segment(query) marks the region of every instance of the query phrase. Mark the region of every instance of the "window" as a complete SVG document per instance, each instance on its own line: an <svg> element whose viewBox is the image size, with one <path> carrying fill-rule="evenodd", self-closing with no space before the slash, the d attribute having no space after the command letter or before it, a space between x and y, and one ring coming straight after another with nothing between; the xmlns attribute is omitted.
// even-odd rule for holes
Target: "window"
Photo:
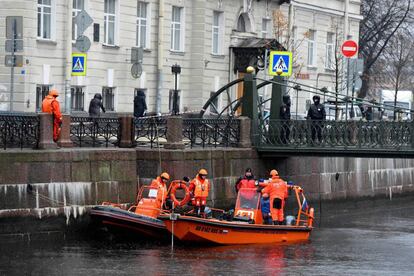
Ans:
<svg viewBox="0 0 414 276"><path fill-rule="evenodd" d="M224 22L223 18L223 14L222 12L214 11L213 14L212 35L212 53L215 54L222 54L223 38L223 28L224 30L223 22Z"/></svg>
<svg viewBox="0 0 414 276"><path fill-rule="evenodd" d="M312 30L309 30L308 39L308 66L316 66L316 44L315 40L316 36L316 31Z"/></svg>
<svg viewBox="0 0 414 276"><path fill-rule="evenodd" d="M116 0L105 0L104 13L104 43L108 45L115 45L115 41L116 21Z"/></svg>
<svg viewBox="0 0 414 276"><path fill-rule="evenodd" d="M183 23L183 8L174 6L172 8L171 35L171 50L176 51L183 51Z"/></svg>
<svg viewBox="0 0 414 276"><path fill-rule="evenodd" d="M79 35L81 35L82 34L78 33L77 26L75 23L74 18L85 8L84 5L84 0L73 0L72 17L72 40L76 40Z"/></svg>
<svg viewBox="0 0 414 276"><path fill-rule="evenodd" d="M149 48L149 30L150 26L149 21L150 21L149 10L149 4L144 2L138 1L137 12L136 41L136 46L139 47L145 48Z"/></svg>
<svg viewBox="0 0 414 276"><path fill-rule="evenodd" d="M50 86L48 85L37 85L36 88L36 110L39 111L41 110L42 102L44 98L48 95L50 88Z"/></svg>
<svg viewBox="0 0 414 276"><path fill-rule="evenodd" d="M327 33L326 52L325 68L328 69L334 69L334 63L333 65L334 57L334 34L332 33Z"/></svg>
<svg viewBox="0 0 414 276"><path fill-rule="evenodd" d="M270 23L269 25L270 20L266 18L263 18L262 21L262 28L261 35L262 33L262 38L269 38L269 29Z"/></svg>
<svg viewBox="0 0 414 276"><path fill-rule="evenodd" d="M79 86L72 86L71 89L71 109L74 111L84 111L84 94L83 87Z"/></svg>
<svg viewBox="0 0 414 276"><path fill-rule="evenodd" d="M245 15L241 14L238 19L237 27L237 31L242 32L246 32L246 23L244 17L244 16Z"/></svg>
<svg viewBox="0 0 414 276"><path fill-rule="evenodd" d="M38 38L47 39L51 39L52 37L51 33L52 19L52 0L38 0L37 9L38 7L38 13L37 22L38 20L37 29L37 36Z"/></svg>
<svg viewBox="0 0 414 276"><path fill-rule="evenodd" d="M220 99L220 95L213 99L212 103L211 101L210 110L210 114L219 114L220 112L220 108L219 106L220 102L219 97ZM214 92L210 92L210 98L216 93Z"/></svg>
<svg viewBox="0 0 414 276"><path fill-rule="evenodd" d="M173 107L174 91L176 90L172 89L170 90L169 91L169 110L171 114L173 111ZM177 90L178 94L177 92L177 99L178 113L180 108L181 91L182 90Z"/></svg>
<svg viewBox="0 0 414 276"><path fill-rule="evenodd" d="M108 111L115 111L114 106L114 88L112 87L103 87L102 91L103 101L103 105L107 112Z"/></svg>

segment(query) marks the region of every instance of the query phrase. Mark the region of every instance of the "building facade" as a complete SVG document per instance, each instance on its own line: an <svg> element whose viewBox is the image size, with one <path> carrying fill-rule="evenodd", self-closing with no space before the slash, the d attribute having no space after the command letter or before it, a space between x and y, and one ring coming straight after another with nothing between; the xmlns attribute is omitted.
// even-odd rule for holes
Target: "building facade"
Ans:
<svg viewBox="0 0 414 276"><path fill-rule="evenodd" d="M87 111L89 103L95 93L102 93L106 109L115 112L132 112L134 95L140 90L145 91L149 112L166 113L171 111L173 90L177 81L180 111L198 111L214 92L227 83L243 75L245 65L256 66L259 76L266 78L265 70L261 70L257 57L246 62L246 56L238 55L237 49L246 47L246 41L257 42L252 48L263 48L267 42L278 42L276 47L296 51L295 78L308 84L331 87L332 69L326 61L334 38L333 33L340 33L345 37L358 38L360 0L319 0L293 1L289 4L276 0L87 0L3 0L0 9L0 110L32 112L39 110L42 98L52 87L58 89L61 95L59 99L66 111ZM15 67L13 77L13 93L10 93L12 68L5 66L6 55L11 55L5 51L6 37L6 16L21 16L23 20L23 51L15 54L24 56L22 67ZM82 34L90 39L90 47L86 52L86 64L77 65L71 54L80 52L75 41L82 33L81 24L76 24L74 19L84 9L93 21ZM135 47L143 48L142 72L137 79L131 75L131 50ZM232 99L241 96L235 87L229 93L218 98L215 103L219 111ZM176 64L180 65L181 71L176 80L170 68ZM73 74L79 66L87 68L85 77ZM279 18L287 19L286 32L275 32L282 28ZM269 88L259 92L266 98Z"/></svg>

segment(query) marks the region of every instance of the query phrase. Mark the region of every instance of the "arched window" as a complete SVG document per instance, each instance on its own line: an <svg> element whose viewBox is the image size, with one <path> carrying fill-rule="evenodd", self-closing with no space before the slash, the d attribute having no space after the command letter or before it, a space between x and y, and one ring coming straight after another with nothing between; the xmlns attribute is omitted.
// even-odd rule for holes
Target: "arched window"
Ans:
<svg viewBox="0 0 414 276"><path fill-rule="evenodd" d="M237 25L237 31L242 32L246 32L246 22L244 18L244 14L240 14Z"/></svg>

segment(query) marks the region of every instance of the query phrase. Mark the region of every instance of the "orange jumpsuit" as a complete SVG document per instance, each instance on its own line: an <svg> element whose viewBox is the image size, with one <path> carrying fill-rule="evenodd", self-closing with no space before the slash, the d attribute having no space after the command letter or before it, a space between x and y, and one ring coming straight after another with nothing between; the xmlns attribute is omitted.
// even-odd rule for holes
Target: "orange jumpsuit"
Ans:
<svg viewBox="0 0 414 276"><path fill-rule="evenodd" d="M42 112L53 114L53 139L56 143L58 139L59 138L61 129L62 117L59 103L56 98L50 95L47 95L43 101L42 104Z"/></svg>
<svg viewBox="0 0 414 276"><path fill-rule="evenodd" d="M268 193L270 198L271 212L272 219L281 222L284 220L284 210L285 200L288 196L288 192L287 183L281 179L277 176L276 177L274 176L269 183L262 191L262 193ZM275 205L274 201L275 199L279 199L281 204L280 203L280 208L277 208L273 205Z"/></svg>
<svg viewBox="0 0 414 276"><path fill-rule="evenodd" d="M203 211L206 204L207 199L209 191L209 181L206 179L202 179L201 177L197 176L197 177L193 179L190 183L189 188L190 192L192 192L194 196L193 205L197 206L198 207L202 207Z"/></svg>
<svg viewBox="0 0 414 276"><path fill-rule="evenodd" d="M157 193L157 208L161 208L167 197L167 193L168 191L166 186L161 179L161 177L158 177L152 181L150 185L151 188L155 188L158 190Z"/></svg>

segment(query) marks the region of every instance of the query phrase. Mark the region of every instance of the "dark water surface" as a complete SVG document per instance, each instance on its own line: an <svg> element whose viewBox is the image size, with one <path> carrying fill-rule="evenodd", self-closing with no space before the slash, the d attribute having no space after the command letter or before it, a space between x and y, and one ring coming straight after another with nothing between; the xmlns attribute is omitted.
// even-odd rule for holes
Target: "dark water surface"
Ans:
<svg viewBox="0 0 414 276"><path fill-rule="evenodd" d="M82 239L53 242L32 241L28 243L11 242L0 245L0 275L231 275L414 275L414 200L405 198L375 203L334 212L326 211L322 217L322 224L313 231L310 242L303 244L279 245L262 245L191 247L176 244L173 252L169 244L103 241L98 239Z"/></svg>

